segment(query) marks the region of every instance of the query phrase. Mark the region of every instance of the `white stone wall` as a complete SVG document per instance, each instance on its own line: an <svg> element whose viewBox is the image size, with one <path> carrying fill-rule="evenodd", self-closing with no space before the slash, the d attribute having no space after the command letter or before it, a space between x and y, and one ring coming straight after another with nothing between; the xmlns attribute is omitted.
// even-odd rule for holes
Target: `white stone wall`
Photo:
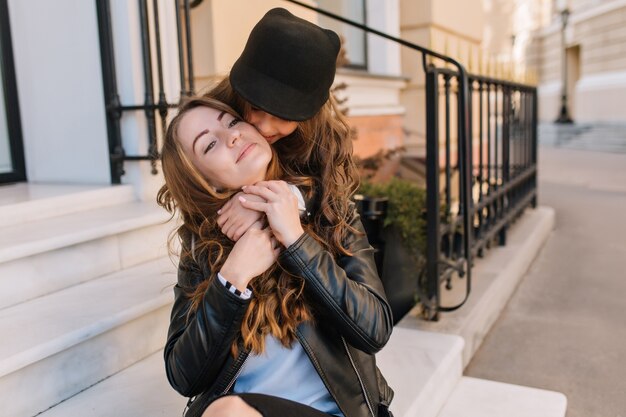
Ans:
<svg viewBox="0 0 626 417"><path fill-rule="evenodd" d="M107 131L96 5L94 1L60 0L9 0L9 7L19 102L28 180L35 183L62 183L111 184L111 179ZM112 0L111 9L118 90L122 105L144 104L144 85L138 4L124 0ZM174 3L167 0L159 0L160 12L159 16L163 57L164 87L168 102L178 102L180 89L178 70L176 23ZM145 114L140 111L124 113L121 122L123 144L127 155L146 155L148 150L148 135ZM153 199L157 188L162 184L162 177L152 175L149 162L126 162L126 175L122 177L122 183L133 184L140 198ZM156 51L152 50L155 100L158 100ZM157 118L157 132L160 136L160 122ZM151 32L154 39L154 27L151 19ZM149 2L151 14L153 2Z"/></svg>
<svg viewBox="0 0 626 417"><path fill-rule="evenodd" d="M27 176L30 182L82 183L110 184L109 156L100 61L96 5L93 1L49 0L9 0L8 4L11 26L17 87L20 108Z"/></svg>

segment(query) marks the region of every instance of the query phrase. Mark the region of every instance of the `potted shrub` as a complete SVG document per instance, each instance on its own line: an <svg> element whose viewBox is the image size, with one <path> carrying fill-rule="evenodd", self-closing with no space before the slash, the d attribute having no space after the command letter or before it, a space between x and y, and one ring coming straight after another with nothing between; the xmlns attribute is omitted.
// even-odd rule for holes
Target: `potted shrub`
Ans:
<svg viewBox="0 0 626 417"><path fill-rule="evenodd" d="M399 321L418 301L419 288L418 283L423 271L426 240L425 227L425 190L410 181L396 178L383 183L373 183L367 180L363 181L355 198L365 226L370 242L377 250L377 264L386 293L394 314L394 322Z"/></svg>

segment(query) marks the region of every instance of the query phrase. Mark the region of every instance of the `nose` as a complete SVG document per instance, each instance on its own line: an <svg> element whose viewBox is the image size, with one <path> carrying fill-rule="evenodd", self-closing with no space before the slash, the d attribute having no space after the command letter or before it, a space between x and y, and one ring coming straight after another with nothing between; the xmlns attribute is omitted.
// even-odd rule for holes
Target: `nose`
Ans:
<svg viewBox="0 0 626 417"><path fill-rule="evenodd" d="M230 148L234 147L236 143L241 137L240 131L238 129L232 128L234 129L229 129L226 134L227 134L227 146Z"/></svg>

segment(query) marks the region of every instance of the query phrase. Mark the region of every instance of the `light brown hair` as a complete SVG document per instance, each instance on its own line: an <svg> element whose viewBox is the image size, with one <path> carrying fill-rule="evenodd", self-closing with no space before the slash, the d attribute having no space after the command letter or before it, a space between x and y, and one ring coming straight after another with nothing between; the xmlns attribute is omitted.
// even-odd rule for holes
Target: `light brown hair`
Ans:
<svg viewBox="0 0 626 417"><path fill-rule="evenodd" d="M183 222L170 237L170 248L177 235L182 242L179 262L183 266L193 262L205 263L210 272L196 287L187 289L187 295L191 300L191 307L188 314L188 319L200 308L205 292L216 277L234 244L220 230L216 222L217 212L238 190L215 190L208 180L204 178L184 154L178 135L178 129L185 115L191 110L200 106L210 107L240 117L232 108L217 100L206 97L192 97L181 103L178 114L171 121L166 132L161 153L162 166L165 182L157 196L158 203L174 216L177 212ZM293 276L282 270L276 265L250 282L253 295L242 322L240 338L234 341L231 347L234 356L240 342L245 349L258 353L263 353L266 334L272 334L287 348L294 342L297 324L313 319L303 294L305 281L300 277ZM309 182L304 178L289 174L281 165L273 152L273 156L268 167L266 179L282 179L306 187Z"/></svg>

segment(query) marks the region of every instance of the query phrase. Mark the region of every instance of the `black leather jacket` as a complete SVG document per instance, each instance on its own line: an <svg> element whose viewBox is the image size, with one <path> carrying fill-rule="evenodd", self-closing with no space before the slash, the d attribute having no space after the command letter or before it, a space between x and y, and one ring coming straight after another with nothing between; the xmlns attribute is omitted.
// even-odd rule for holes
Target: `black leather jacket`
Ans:
<svg viewBox="0 0 626 417"><path fill-rule="evenodd" d="M306 232L279 256L279 263L292 274L302 276L306 281L305 287L314 303L315 324L303 322L298 328L297 337L333 398L345 417L371 417L386 416L393 394L377 367L374 354L388 342L393 326L392 313L376 270L372 249L365 235L351 234L345 245L354 256L342 256L337 260ZM235 359L230 353L230 346L240 330L241 323L249 302L231 293L215 278L210 285L198 310L187 319L190 302L184 292L211 274L205 261L191 262L179 266L178 283L174 288L175 298L164 356L168 381L183 396L191 397L185 416L190 417L200 416L214 397L230 391L249 353L244 350ZM355 209L349 223L363 233L363 226Z"/></svg>

